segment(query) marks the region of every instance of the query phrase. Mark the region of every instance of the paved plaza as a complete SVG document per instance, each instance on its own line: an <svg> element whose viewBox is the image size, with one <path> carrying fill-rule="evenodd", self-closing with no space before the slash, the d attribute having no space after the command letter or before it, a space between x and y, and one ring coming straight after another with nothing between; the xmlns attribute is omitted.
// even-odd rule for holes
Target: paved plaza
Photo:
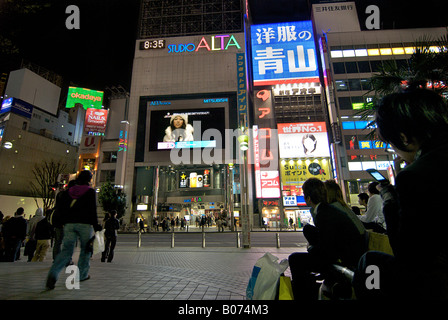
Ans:
<svg viewBox="0 0 448 320"><path fill-rule="evenodd" d="M281 260L286 258L293 252L307 250L303 248L245 248L191 247L160 248L156 247L138 247L133 243L122 243L118 242L113 263L101 263L99 254L92 257L90 273L91 279L81 282L79 289L67 289L66 282L72 274L62 271L54 290L44 291L46 276L52 262L51 254L49 251L45 262L26 262L27 258L22 255L20 261L0 263L0 300L245 300L247 284L255 262L268 251ZM79 251L76 250L73 258L76 264Z"/></svg>

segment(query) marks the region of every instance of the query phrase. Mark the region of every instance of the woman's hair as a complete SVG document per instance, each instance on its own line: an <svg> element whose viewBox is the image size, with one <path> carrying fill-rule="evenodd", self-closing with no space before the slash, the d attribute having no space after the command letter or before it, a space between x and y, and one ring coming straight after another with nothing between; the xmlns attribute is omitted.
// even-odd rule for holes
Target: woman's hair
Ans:
<svg viewBox="0 0 448 320"><path fill-rule="evenodd" d="M323 182L320 180L316 178L310 178L305 181L305 182L302 187L303 192L305 198L310 197L311 201L315 204L317 204L323 202L327 203L328 202L327 197L327 191L325 186Z"/></svg>
<svg viewBox="0 0 448 320"><path fill-rule="evenodd" d="M435 145L448 138L448 109L445 100L438 94L430 90L417 88L412 88L399 93L395 93L385 96L378 106L376 114L376 121L380 138L385 141L392 144L402 151L407 149L401 138L400 134L402 133L409 138L414 138L424 147Z"/></svg>
<svg viewBox="0 0 448 320"><path fill-rule="evenodd" d="M350 208L344 200L342 191L340 187L336 182L335 180L328 180L324 182L327 192L328 203L331 203L338 202L343 206L350 209Z"/></svg>
<svg viewBox="0 0 448 320"><path fill-rule="evenodd" d="M317 141L314 135L312 134L305 134L302 139L302 143L303 145L305 154L311 153L312 152L316 149L317 143ZM305 140L307 139L311 139L313 141L314 145L312 150L308 150L305 145Z"/></svg>

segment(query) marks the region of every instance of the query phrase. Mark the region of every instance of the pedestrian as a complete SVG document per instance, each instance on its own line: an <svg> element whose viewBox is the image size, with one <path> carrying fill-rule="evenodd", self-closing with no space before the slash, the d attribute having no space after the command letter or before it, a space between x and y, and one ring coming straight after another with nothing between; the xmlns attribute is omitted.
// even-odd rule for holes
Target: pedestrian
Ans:
<svg viewBox="0 0 448 320"><path fill-rule="evenodd" d="M383 213L383 202L381 197L377 188L378 183L377 181L369 183L367 192L369 196L367 204L367 208L365 214L357 217L363 222L366 229L370 229L378 233L386 233L386 225Z"/></svg>
<svg viewBox="0 0 448 320"><path fill-rule="evenodd" d="M48 218L51 213L52 209L48 209L46 213L43 219L42 219L37 223L35 228L34 235L36 242L36 248L34 256L31 261L36 263L37 261L41 262L46 258L47 251L50 246L50 241L52 234L52 228L49 222Z"/></svg>
<svg viewBox="0 0 448 320"><path fill-rule="evenodd" d="M362 235L366 236L366 229L363 224L347 203L344 201L343 196L342 190L335 180L328 180L324 182L324 184L327 191L328 203L346 213L346 214L352 221L356 226L358 230Z"/></svg>
<svg viewBox="0 0 448 320"><path fill-rule="evenodd" d="M117 239L117 230L120 228L118 219L116 218L117 214L116 210L112 210L110 214L108 219L104 222L105 236L106 239L105 244L105 249L102 254L101 262L105 262L107 258L107 262L112 262L114 255L114 249L116 245Z"/></svg>
<svg viewBox="0 0 448 320"><path fill-rule="evenodd" d="M293 226L293 222L294 222L291 216L289 219L289 227L292 228Z"/></svg>
<svg viewBox="0 0 448 320"><path fill-rule="evenodd" d="M181 220L181 229L182 231L185 227L185 219L183 218L179 219Z"/></svg>
<svg viewBox="0 0 448 320"><path fill-rule="evenodd" d="M76 185L75 179L68 182L67 189L66 189L58 193L56 197L55 206L53 211L49 219L49 221L53 228L54 239L52 255L53 263L57 256L61 252L63 236L64 233L63 218L65 214L66 206L63 206L62 200L69 198L69 189ZM73 264L72 260L67 264Z"/></svg>
<svg viewBox="0 0 448 320"><path fill-rule="evenodd" d="M5 222L2 229L3 234L5 243L5 260L11 262L18 260L20 255L20 250L27 233L27 222L23 216L24 214L24 209L21 207L19 207L13 217L12 217Z"/></svg>
<svg viewBox="0 0 448 320"><path fill-rule="evenodd" d="M155 230L158 231L159 231L159 225L158 218L156 217L154 217L154 222L153 222Z"/></svg>
<svg viewBox="0 0 448 320"><path fill-rule="evenodd" d="M175 223L175 219L173 218L171 218L171 223L170 221L172 230L174 233Z"/></svg>
<svg viewBox="0 0 448 320"><path fill-rule="evenodd" d="M313 300L317 299L318 293L316 279L313 273L321 273L324 277L328 276L329 267L334 263L340 263L344 266L354 268L357 264L360 257L366 250L366 246L362 236L353 221L342 211L333 206L329 205L327 199L327 192L324 183L318 179L314 178L310 178L305 181L302 187L306 204L311 207L314 212L315 217L314 222L315 226L308 224L304 226L303 233L309 244L307 252L298 252L291 254L288 258L292 279L292 287L295 300Z"/></svg>
<svg viewBox="0 0 448 320"><path fill-rule="evenodd" d="M221 219L219 218L218 217L217 222L218 232L221 232L221 230L224 231L223 228L223 224Z"/></svg>
<svg viewBox="0 0 448 320"><path fill-rule="evenodd" d="M85 170L79 173L74 186L69 189L62 197L61 201L61 211L64 212L63 219L64 230L62 251L56 257L48 274L46 284L46 288L50 290L54 288L60 273L65 266L69 263L74 251L76 241L80 239L80 253L78 261L79 276L80 282L89 279L90 259L90 254L88 245L95 231L100 231L102 227L98 224L96 200L96 193L94 189L90 187L90 182L92 178L92 172Z"/></svg>
<svg viewBox="0 0 448 320"><path fill-rule="evenodd" d="M24 256L28 256L28 262L32 261L36 249L37 243L37 241L35 237L35 230L37 223L43 219L44 219L43 209L39 207L36 211L34 216L28 221L27 234L27 238L25 246L24 255Z"/></svg>
<svg viewBox="0 0 448 320"><path fill-rule="evenodd" d="M378 186L383 202L383 211L387 226L387 233L394 256L378 252L367 252L361 259L354 278L354 287L357 298L371 302L375 299L386 301L395 301L448 300L448 243L446 239L446 229L448 222L446 202L448 171L444 169L439 169L441 164L448 163L448 109L446 100L434 91L418 88L412 85L406 90L384 97L377 108L376 115L377 132L380 139L391 146L398 155L394 168L399 171L395 178L395 185L385 183ZM373 289L365 287L370 275L379 280ZM366 269L372 265L378 270L373 274ZM406 165L401 171L399 163L404 160ZM429 226L426 221L431 221Z"/></svg>

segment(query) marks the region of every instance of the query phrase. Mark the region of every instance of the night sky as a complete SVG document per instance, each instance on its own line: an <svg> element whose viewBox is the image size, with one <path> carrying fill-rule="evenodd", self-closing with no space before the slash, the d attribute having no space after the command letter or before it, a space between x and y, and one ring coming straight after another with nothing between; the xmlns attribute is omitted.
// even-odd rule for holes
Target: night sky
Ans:
<svg viewBox="0 0 448 320"><path fill-rule="evenodd" d="M138 0L35 0L34 2L50 3L49 7L36 14L1 17L0 32L9 34L20 51L14 58L2 56L0 62L1 72L10 71L5 69L16 64L22 57L63 76L65 80L71 84L93 89L102 90L107 86L121 85L129 90L130 85L135 42L138 30L137 20L140 5ZM381 29L443 26L448 24L448 0L430 0L415 2L404 0L360 0L356 3L361 22L368 17L364 12L367 5L372 4L378 5L381 11ZM258 5L252 9L254 23L265 23L273 21L305 19L310 15L306 10L308 0L249 0L250 4L254 3ZM80 10L80 30L68 30L65 26L65 21L69 15L64 12L69 4L77 5ZM32 0L19 0L32 3Z"/></svg>

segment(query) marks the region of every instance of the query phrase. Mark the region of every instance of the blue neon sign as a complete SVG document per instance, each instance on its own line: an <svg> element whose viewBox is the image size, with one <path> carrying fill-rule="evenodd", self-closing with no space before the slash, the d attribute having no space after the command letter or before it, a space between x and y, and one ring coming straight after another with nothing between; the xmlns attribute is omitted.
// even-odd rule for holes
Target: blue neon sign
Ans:
<svg viewBox="0 0 448 320"><path fill-rule="evenodd" d="M289 22L258 25L251 26L251 40L253 72L254 85L269 85L287 83L310 82L319 82L319 74L316 49L311 21L302 21L298 22Z"/></svg>

